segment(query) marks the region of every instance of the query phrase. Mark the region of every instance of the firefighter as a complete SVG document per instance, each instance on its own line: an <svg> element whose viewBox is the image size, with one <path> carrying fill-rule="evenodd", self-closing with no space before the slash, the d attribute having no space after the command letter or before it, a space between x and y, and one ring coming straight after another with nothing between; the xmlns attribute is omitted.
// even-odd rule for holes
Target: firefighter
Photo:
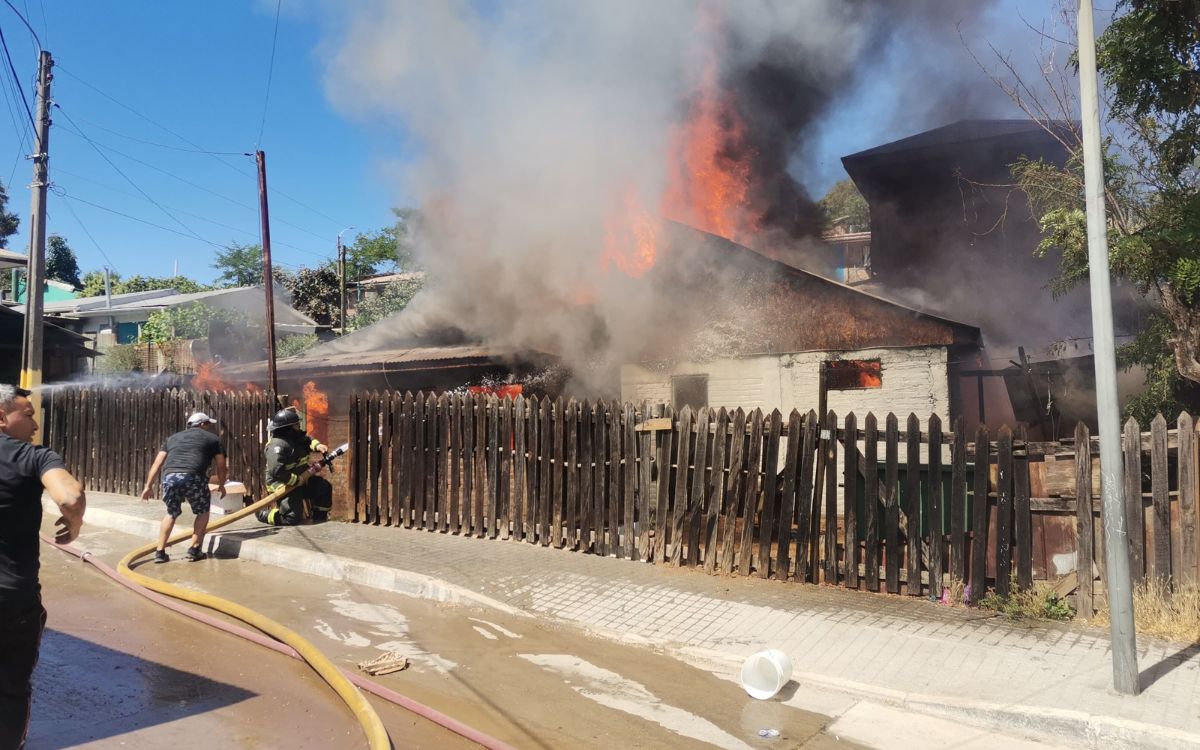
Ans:
<svg viewBox="0 0 1200 750"><path fill-rule="evenodd" d="M268 425L268 430L272 437L265 446L265 477L268 492L273 493L285 487L297 485L304 470L312 468L312 474L305 483L294 489L274 507L265 507L256 512L257 519L272 526L297 525L307 518L306 508L310 507L313 521L325 521L332 506L332 486L328 481L316 475L321 471L321 464L311 461L312 453L328 453L328 447L305 433L300 427L300 417L295 408L289 407L276 413Z"/></svg>

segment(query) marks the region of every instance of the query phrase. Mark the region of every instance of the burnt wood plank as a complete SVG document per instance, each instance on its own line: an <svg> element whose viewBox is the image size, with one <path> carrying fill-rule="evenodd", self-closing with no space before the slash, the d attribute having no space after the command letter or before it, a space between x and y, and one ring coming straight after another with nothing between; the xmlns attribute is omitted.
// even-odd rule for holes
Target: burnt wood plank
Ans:
<svg viewBox="0 0 1200 750"><path fill-rule="evenodd" d="M585 400L581 406L579 427L580 437L580 472L579 476L580 498L580 513L579 550L586 552L591 550L593 534L596 524L596 516L594 506L594 476L596 456L593 441L593 409L589 401Z"/></svg>
<svg viewBox="0 0 1200 750"><path fill-rule="evenodd" d="M822 438L821 420L822 416L814 411L809 411L814 427L814 440L813 447L814 455L815 477L810 497L811 511L807 534L806 580L813 583L819 583L821 535L822 495L829 475L835 472L835 467L827 462L827 445L832 439L832 433L828 439Z"/></svg>
<svg viewBox="0 0 1200 750"><path fill-rule="evenodd" d="M438 485L438 528L441 533L448 533L450 526L450 508L455 466L452 453L452 398L444 393L438 398L437 407L439 426Z"/></svg>
<svg viewBox="0 0 1200 750"><path fill-rule="evenodd" d="M1178 439L1177 485L1179 493L1180 545L1178 578L1182 586L1194 586L1200 578L1197 537L1198 527L1197 519L1198 505L1197 493L1200 488L1200 453L1197 449L1197 438L1194 418L1186 412L1182 412L1177 419Z"/></svg>
<svg viewBox="0 0 1200 750"><path fill-rule="evenodd" d="M819 430L814 411L810 410L805 416L796 491L796 547L795 556L792 562L792 575L798 581L815 581L815 572L811 568L811 547L816 542L811 533L811 506L817 455L816 454Z"/></svg>
<svg viewBox="0 0 1200 750"><path fill-rule="evenodd" d="M637 432L637 471L638 481L636 489L637 501L637 517L636 521L638 529L637 546L637 559L648 563L652 560L651 531L651 505L650 492L652 473L652 452L655 432L650 431ZM642 420L650 419L649 405L644 401L641 408Z"/></svg>
<svg viewBox="0 0 1200 750"><path fill-rule="evenodd" d="M826 448L826 476L825 499L826 505L824 547L824 582L836 586L839 581L837 545L837 500L838 478L836 473L838 445L836 434L838 420L835 412L831 410L826 416L825 424L830 436L825 440Z"/></svg>
<svg viewBox="0 0 1200 750"><path fill-rule="evenodd" d="M755 409L750 418L751 423L749 449L746 465L747 475L744 486L745 504L744 502L743 532L740 544L740 553L738 563L739 571L742 575L750 576L753 568L753 549L757 525L762 502L762 488L763 432L763 417L761 409Z"/></svg>
<svg viewBox="0 0 1200 750"><path fill-rule="evenodd" d="M951 490L950 497L950 573L953 579L965 583L966 578L966 439L964 419L960 414L955 421L953 426Z"/></svg>
<svg viewBox="0 0 1200 750"><path fill-rule="evenodd" d="M885 584L887 593L900 594L900 551L898 466L899 438L898 419L894 413L889 413L885 421L884 535L885 553Z"/></svg>
<svg viewBox="0 0 1200 750"><path fill-rule="evenodd" d="M688 506L685 510L684 523L683 545L685 549L685 555L680 560L693 567L699 563L698 537L699 533L699 519L703 509L703 503L706 495L708 454L708 449L711 421L711 411L702 406L697 412L695 419L695 430L696 434L691 473L692 486L689 495Z"/></svg>
<svg viewBox="0 0 1200 750"><path fill-rule="evenodd" d="M388 505L387 513L389 525L398 526L401 522L401 491L403 479L402 463L403 427L403 396L398 392L392 392L390 400L391 441L389 447L389 456L390 475Z"/></svg>
<svg viewBox="0 0 1200 750"><path fill-rule="evenodd" d="M791 569L791 547L794 534L796 509L796 488L800 457L804 431L804 418L797 409L793 409L789 415L784 463L784 474L781 492L778 525L778 540L775 565L776 575L781 580L787 580Z"/></svg>
<svg viewBox="0 0 1200 750"><path fill-rule="evenodd" d="M1172 577L1171 564L1169 479L1167 436L1168 429L1166 419L1159 413L1151 422L1151 489L1153 509L1153 558L1150 574L1163 582L1169 582Z"/></svg>
<svg viewBox="0 0 1200 750"><path fill-rule="evenodd" d="M975 456L973 482L971 537L970 600L974 603L983 598L986 593L987 583L987 555L990 519L989 486L990 471L989 444L989 432L986 425L980 425L977 429L975 439Z"/></svg>
<svg viewBox="0 0 1200 750"><path fill-rule="evenodd" d="M550 492L550 512L548 516L551 544L556 547L561 547L563 543L563 483L565 475L564 468L564 399L560 396L553 402L552 417L552 433L553 447L550 455L551 459L550 470L551 475Z"/></svg>
<svg viewBox="0 0 1200 750"><path fill-rule="evenodd" d="M922 567L921 540L921 518L922 496L920 446L921 434L919 418L911 412L907 420L906 439L906 490L904 498L904 504L906 511L906 536L907 574L906 593L911 596L918 596L922 595L921 574Z"/></svg>
<svg viewBox="0 0 1200 750"><path fill-rule="evenodd" d="M739 408L734 412L731 436L729 470L726 481L726 507L721 531L720 554L720 562L721 572L727 575L732 574L735 564L736 540L737 523L744 497L745 467L747 451L747 439L746 432L747 418L743 409Z"/></svg>
<svg viewBox="0 0 1200 750"><path fill-rule="evenodd" d="M500 466L501 458L499 397L492 395L486 398L488 421L487 448L488 459L487 468L487 484L486 505L484 509L484 520L481 535L495 540L499 529Z"/></svg>
<svg viewBox="0 0 1200 750"><path fill-rule="evenodd" d="M437 492L438 482L437 471L438 425L437 402L436 397L432 392L426 397L424 414L426 435L425 442L425 458L424 499L423 504L424 514L421 527L429 532L436 529Z"/></svg>
<svg viewBox="0 0 1200 750"><path fill-rule="evenodd" d="M942 489L942 435L941 420L938 414L932 414L928 421L928 491L926 508L928 512L927 519L930 557L929 564L930 596L940 596L943 590L944 562L944 523Z"/></svg>
<svg viewBox="0 0 1200 750"><path fill-rule="evenodd" d="M1141 491L1142 481L1140 429L1136 420L1131 418L1125 422L1123 437L1125 506L1130 554L1130 566L1132 578L1136 582L1144 581L1146 572L1145 561L1144 505Z"/></svg>
<svg viewBox="0 0 1200 750"><path fill-rule="evenodd" d="M691 488L691 474L692 426L693 414L690 406L685 405L679 412L675 441L675 469L674 496L671 517L669 562L675 566L680 563L684 539L684 529L688 500Z"/></svg>
<svg viewBox="0 0 1200 750"><path fill-rule="evenodd" d="M593 482L593 503L594 521L592 546L596 553L607 556L608 552L605 531L607 520L607 440L607 407L602 400L597 400L593 422L593 451L594 459Z"/></svg>
<svg viewBox="0 0 1200 750"><path fill-rule="evenodd" d="M458 532L464 537L470 535L476 491L476 471L475 466L477 459L475 447L475 431L476 413L474 396L469 395L462 395L462 494Z"/></svg>
<svg viewBox="0 0 1200 750"><path fill-rule="evenodd" d="M1077 584L1076 597L1077 612L1085 619L1091 619L1095 612L1093 562L1094 527L1092 473L1092 457L1089 449L1090 439L1088 426L1080 421L1075 428L1075 443L1077 447L1075 459L1076 493L1076 529L1077 551L1076 580Z"/></svg>
<svg viewBox="0 0 1200 750"><path fill-rule="evenodd" d="M526 538L526 510L527 506L526 459L526 446L527 405L523 395L518 395L513 404L513 450L512 463L513 485L511 508L512 521L514 529L513 534L518 541Z"/></svg>
<svg viewBox="0 0 1200 750"><path fill-rule="evenodd" d="M565 469L566 473L565 518L565 544L568 549L576 549L578 544L579 502L579 459L578 455L579 405L573 397L567 402L564 412L565 423L564 428L566 459Z"/></svg>
<svg viewBox="0 0 1200 750"><path fill-rule="evenodd" d="M451 395L450 417L450 434L451 454L449 466L450 476L450 490L449 505L447 513L449 532L457 534L461 532L462 482L463 427L463 397L459 394Z"/></svg>
<svg viewBox="0 0 1200 750"><path fill-rule="evenodd" d="M857 433L857 418L852 411L846 417L844 427L844 477L843 481L844 499L844 552L846 579L845 583L848 588L858 589L859 585L858 567L859 563L859 550L857 524L857 490L858 468L852 459L858 452L856 439Z"/></svg>
<svg viewBox="0 0 1200 750"><path fill-rule="evenodd" d="M624 557L631 560L637 559L635 542L636 494L638 478L637 449L637 434L635 430L635 414L633 405L627 402L624 406L622 421L622 478L623 532L621 543Z"/></svg>
<svg viewBox="0 0 1200 750"><path fill-rule="evenodd" d="M610 404L607 418L609 459L608 480L608 554L621 557L620 539L621 523L620 463L621 457L620 445L621 441L621 406L615 401Z"/></svg>
<svg viewBox="0 0 1200 750"><path fill-rule="evenodd" d="M1003 597L1009 596L1011 592L1010 582L1013 562L1012 535L1013 500L1012 495L1012 432L1008 426L1002 426L998 432L997 445L998 458L997 463L997 513L996 536L996 578L995 587L997 594Z"/></svg>
<svg viewBox="0 0 1200 750"><path fill-rule="evenodd" d="M1024 591L1032 590L1033 583L1033 565L1032 542L1033 528L1030 504L1030 484L1026 426L1018 425L1015 437L1013 463L1014 529L1016 540L1016 562L1018 587Z"/></svg>
<svg viewBox="0 0 1200 750"><path fill-rule="evenodd" d="M704 569L710 573L715 572L719 556L719 523L725 502L725 494L727 483L727 456L728 452L730 419L729 414L725 407L720 407L717 412L712 452L712 467L705 505L705 520L702 538L704 553Z"/></svg>
<svg viewBox="0 0 1200 750"><path fill-rule="evenodd" d="M864 425L864 452L866 463L866 473L864 481L865 582L868 591L879 591L880 514L878 472L878 433L877 420L873 412L868 412Z"/></svg>
<svg viewBox="0 0 1200 750"><path fill-rule="evenodd" d="M654 433L658 442L656 455L657 474L656 491L655 542L655 562L664 563L669 556L668 541L668 532L671 526L670 515L670 501L672 486L672 480L675 474L673 460L675 436L674 428Z"/></svg>
<svg viewBox="0 0 1200 750"><path fill-rule="evenodd" d="M764 467L762 513L758 533L758 577L769 578L772 558L771 549L772 538L776 538L786 545L786 536L779 525L778 472L778 461L782 421L782 416L778 410L774 410L764 421L764 436L766 440L766 453ZM788 571L779 571L780 577L786 580Z"/></svg>
<svg viewBox="0 0 1200 750"><path fill-rule="evenodd" d="M512 398L505 396L499 399L499 405L501 422L499 452L498 507L499 532L502 539L507 540L512 539L514 522L513 516L514 500L512 472L514 437L514 414L515 404Z"/></svg>

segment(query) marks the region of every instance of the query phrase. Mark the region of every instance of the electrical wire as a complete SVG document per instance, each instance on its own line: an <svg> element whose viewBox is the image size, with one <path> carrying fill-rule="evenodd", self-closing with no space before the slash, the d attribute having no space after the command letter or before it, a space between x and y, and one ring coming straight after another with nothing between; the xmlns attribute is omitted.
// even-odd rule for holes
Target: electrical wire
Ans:
<svg viewBox="0 0 1200 750"><path fill-rule="evenodd" d="M166 215L186 230L193 238L212 245L220 247L221 246L203 238L159 203L147 193L131 178L127 175L85 134L80 131L79 133L110 166L137 191ZM59 110L78 131L79 127L65 110L55 103L55 108Z"/></svg>
<svg viewBox="0 0 1200 750"><path fill-rule="evenodd" d="M22 22L33 37L40 53L43 49L43 48L40 38L23 14L8 0L4 0L5 3Z"/></svg>
<svg viewBox="0 0 1200 750"><path fill-rule="evenodd" d="M18 74L14 65L12 59L6 40L4 36L2 27L0 27L0 46L2 46L10 73L20 95L22 104L27 114L29 122L32 132L36 134L37 130L34 117L31 111Z"/></svg>
<svg viewBox="0 0 1200 750"><path fill-rule="evenodd" d="M244 156L242 152L222 152L193 148L186 148L143 139L127 135L95 122L81 117L77 121L88 124L94 128L104 131L120 138L143 144L185 153L191 153L205 155Z"/></svg>
<svg viewBox="0 0 1200 750"><path fill-rule="evenodd" d="M280 11L282 0L277 0L277 5L275 13L274 26L271 51L269 61L268 72L260 129L258 136L255 142L257 147L261 143L266 121L273 74L273 69L276 51L279 26Z"/></svg>
<svg viewBox="0 0 1200 750"><path fill-rule="evenodd" d="M93 244L110 267L116 270L116 265L107 254L75 211L70 201L65 201L63 204Z"/></svg>
<svg viewBox="0 0 1200 750"><path fill-rule="evenodd" d="M223 245L205 239L194 234L190 235L175 229L116 210L70 194L60 188L56 192L60 197L93 207L110 213L178 235L195 239L220 249L226 249Z"/></svg>

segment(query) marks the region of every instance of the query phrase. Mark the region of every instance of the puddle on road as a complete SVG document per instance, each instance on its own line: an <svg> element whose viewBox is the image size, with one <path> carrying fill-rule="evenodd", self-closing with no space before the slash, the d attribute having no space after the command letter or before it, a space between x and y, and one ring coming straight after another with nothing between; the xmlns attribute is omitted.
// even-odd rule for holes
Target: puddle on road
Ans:
<svg viewBox="0 0 1200 750"><path fill-rule="evenodd" d="M520 654L521 658L559 675L579 694L602 705L655 723L675 733L728 750L754 750L750 746L705 719L682 709L664 703L644 686L609 670L598 667L578 657L564 654Z"/></svg>
<svg viewBox="0 0 1200 750"><path fill-rule="evenodd" d="M217 558L200 563L153 566L148 572L163 579L199 587L248 605L310 637L334 660L348 667L390 651L409 657L409 670L377 678L379 682L515 746L525 748L646 748L679 747L843 749L856 746L822 732L830 719L774 701L754 701L737 684L647 648L628 646L593 637L575 628L534 618L522 618L473 606L426 601L356 585L307 576L250 561ZM134 538L112 539L105 530L105 545L116 550L134 546ZM781 737L765 740L756 734L761 728L779 729Z"/></svg>

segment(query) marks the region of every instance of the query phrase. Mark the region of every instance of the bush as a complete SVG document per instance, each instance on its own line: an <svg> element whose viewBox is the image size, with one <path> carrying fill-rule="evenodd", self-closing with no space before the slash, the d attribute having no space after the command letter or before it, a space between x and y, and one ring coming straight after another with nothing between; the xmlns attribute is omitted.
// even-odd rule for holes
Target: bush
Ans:
<svg viewBox="0 0 1200 750"><path fill-rule="evenodd" d="M140 371L141 367L138 358L136 345L119 345L111 346L101 357L96 358L95 367L97 371L108 373L115 373Z"/></svg>
<svg viewBox="0 0 1200 750"><path fill-rule="evenodd" d="M1071 620L1075 615L1075 610L1067 601L1051 591L1019 591L1014 584L1012 593L1008 597L1001 596L991 589L977 604L980 608L994 611L1010 619L1033 619L1059 621Z"/></svg>
<svg viewBox="0 0 1200 750"><path fill-rule="evenodd" d="M277 357L284 358L297 356L310 349L317 344L319 340L316 334L304 334L302 335L290 335L282 338L276 343Z"/></svg>

